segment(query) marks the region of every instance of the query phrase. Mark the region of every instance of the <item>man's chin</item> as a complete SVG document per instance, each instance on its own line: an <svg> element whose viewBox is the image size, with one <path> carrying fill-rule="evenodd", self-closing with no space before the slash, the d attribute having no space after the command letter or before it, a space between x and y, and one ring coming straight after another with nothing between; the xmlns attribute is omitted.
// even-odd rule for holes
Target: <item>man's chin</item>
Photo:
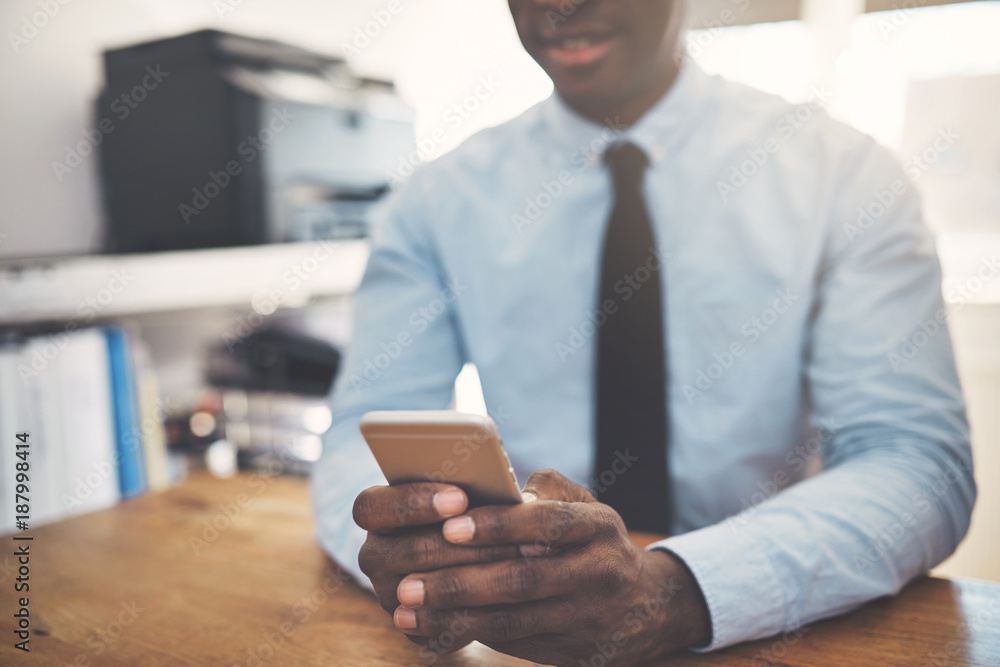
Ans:
<svg viewBox="0 0 1000 667"><path fill-rule="evenodd" d="M605 116L613 115L613 110L618 106L612 101L620 98L620 91L595 87L591 81L590 84L576 86L555 84L556 91L564 102L578 113L598 122L602 122Z"/></svg>

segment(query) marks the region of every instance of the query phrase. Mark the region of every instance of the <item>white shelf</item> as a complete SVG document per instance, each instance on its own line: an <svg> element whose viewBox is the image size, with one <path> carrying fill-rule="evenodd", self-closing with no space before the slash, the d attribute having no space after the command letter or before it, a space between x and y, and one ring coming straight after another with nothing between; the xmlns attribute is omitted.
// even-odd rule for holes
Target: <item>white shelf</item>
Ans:
<svg viewBox="0 0 1000 667"><path fill-rule="evenodd" d="M370 252L366 240L302 243L115 256L89 256L43 260L3 261L0 265L0 325L45 321L79 320L213 307L245 307L268 315L276 307L298 307L315 298L349 295L358 287Z"/></svg>
<svg viewBox="0 0 1000 667"><path fill-rule="evenodd" d="M366 240L323 243L300 243L134 255L77 257L48 260L0 261L0 325L87 319L90 314L101 318L212 307L244 307L269 315L275 306L298 307L313 299L349 295L358 287L370 252ZM944 271L944 295L961 285L971 297L967 304L1000 305L1000 275L989 275L991 258L1000 256L1000 234L941 233L937 241ZM984 280L975 280L978 275L989 276Z"/></svg>

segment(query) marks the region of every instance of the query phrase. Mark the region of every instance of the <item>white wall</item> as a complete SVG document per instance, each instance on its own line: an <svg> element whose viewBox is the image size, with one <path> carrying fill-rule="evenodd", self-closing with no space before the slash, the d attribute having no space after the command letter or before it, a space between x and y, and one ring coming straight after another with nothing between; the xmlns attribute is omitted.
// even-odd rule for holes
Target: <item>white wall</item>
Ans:
<svg viewBox="0 0 1000 667"><path fill-rule="evenodd" d="M103 82L101 51L108 48L210 27L290 42L338 55L372 19L372 11L391 17L385 26L368 25L375 35L353 60L361 72L395 78L402 94L417 110L417 136L424 136L439 125L448 130L436 153L452 147L475 130L513 117L552 91L550 81L520 48L504 0L398 0L401 10L394 15L387 12L391 0L4 0L0 5L0 27L5 37L0 49L0 78L4 90L0 114L0 258L70 254L95 251L100 243L100 204L95 155L58 181L51 162L65 160L68 146L77 144L95 124L93 102ZM470 95L479 76L492 76L500 87L459 127L443 124L442 117L447 108ZM50 19L42 11L46 5L59 8ZM43 27L25 29L33 19Z"/></svg>

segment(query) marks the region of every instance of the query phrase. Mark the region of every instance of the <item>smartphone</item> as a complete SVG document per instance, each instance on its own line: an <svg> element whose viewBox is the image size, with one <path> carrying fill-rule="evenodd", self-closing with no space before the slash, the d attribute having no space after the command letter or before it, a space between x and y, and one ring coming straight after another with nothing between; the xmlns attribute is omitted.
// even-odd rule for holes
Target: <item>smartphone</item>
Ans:
<svg viewBox="0 0 1000 667"><path fill-rule="evenodd" d="M488 417L451 411L374 411L363 415L360 424L360 430L390 485L419 482L432 482L454 484L466 492L471 506L522 503L519 485L493 420Z"/></svg>

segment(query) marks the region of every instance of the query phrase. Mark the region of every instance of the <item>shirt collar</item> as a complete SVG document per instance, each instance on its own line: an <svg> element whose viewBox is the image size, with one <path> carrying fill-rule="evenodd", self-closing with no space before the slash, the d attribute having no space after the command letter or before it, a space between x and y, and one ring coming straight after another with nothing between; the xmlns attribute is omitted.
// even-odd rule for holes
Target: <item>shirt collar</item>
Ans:
<svg viewBox="0 0 1000 667"><path fill-rule="evenodd" d="M605 148L616 141L631 141L647 152L652 166L661 161L690 134L686 129L698 116L697 112L709 77L695 64L686 58L675 82L663 97L632 126L623 130L612 117L600 124L583 117L568 107L555 92L542 104L542 116L549 136L555 139L560 148L571 148L588 154L591 162L599 161Z"/></svg>

